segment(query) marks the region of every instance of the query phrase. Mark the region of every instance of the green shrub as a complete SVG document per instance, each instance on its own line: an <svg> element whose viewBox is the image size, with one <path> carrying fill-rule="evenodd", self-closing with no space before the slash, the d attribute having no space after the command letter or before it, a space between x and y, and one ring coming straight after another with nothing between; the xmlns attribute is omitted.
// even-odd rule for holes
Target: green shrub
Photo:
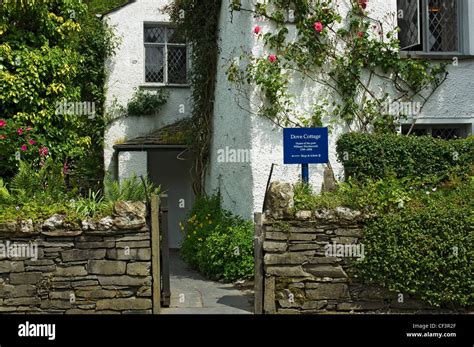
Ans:
<svg viewBox="0 0 474 347"><path fill-rule="evenodd" d="M235 216L220 207L219 196L215 195L210 197L198 197L189 216L187 223L187 229L181 250L183 258L186 262L206 276L212 279L222 279L230 281L239 279L252 278L254 271L253 246L253 224Z"/></svg>
<svg viewBox="0 0 474 347"><path fill-rule="evenodd" d="M399 178L405 177L420 178L427 176L437 176L440 181L446 179L450 173L456 172L461 175L471 173L474 163L474 137L456 140L445 140L433 138L429 136L402 136L394 134L373 134L349 133L341 136L337 142L337 151L338 159L344 166L346 177L353 177L357 179L371 178L375 179L387 177L392 174Z"/></svg>
<svg viewBox="0 0 474 347"><path fill-rule="evenodd" d="M135 92L132 98L128 103L127 108L127 116L150 116L158 114L161 109L166 103L168 99L168 94L165 90L161 88L156 93L152 93L146 92L140 89Z"/></svg>
<svg viewBox="0 0 474 347"><path fill-rule="evenodd" d="M365 258L359 262L355 262L360 276L368 282L378 284L395 291L415 294L433 305L438 305L454 303L467 306L474 304L474 277L472 260L474 247L473 237L474 213L474 185L472 181L452 190L441 191L408 203L407 207L395 213L380 214L369 222L364 230Z"/></svg>
<svg viewBox="0 0 474 347"><path fill-rule="evenodd" d="M134 174L129 178L122 179L121 182L111 179L109 175L105 179L104 185L105 195L105 200L113 202L120 201L149 201L152 194L159 195L161 190L160 186L156 186L147 178L138 177Z"/></svg>
<svg viewBox="0 0 474 347"><path fill-rule="evenodd" d="M87 197L80 197L76 202L75 200L71 201L71 206L79 216L83 218L109 215L112 213L113 207L113 202L105 202L99 191L94 192L90 189Z"/></svg>
<svg viewBox="0 0 474 347"><path fill-rule="evenodd" d="M10 203L13 199L5 184L4 183L3 179L0 178L0 204L5 204Z"/></svg>
<svg viewBox="0 0 474 347"><path fill-rule="evenodd" d="M63 172L63 166L55 162L51 157L47 157L37 168L25 161L19 161L19 169L17 173L11 181L9 187L15 202L20 204L25 203L33 199L43 199L45 203L58 201L66 197L66 189Z"/></svg>
<svg viewBox="0 0 474 347"><path fill-rule="evenodd" d="M345 195L341 193L341 188L344 184L342 182L340 189L333 192L324 192L318 195L319 194L314 193L311 185L300 181L295 184L294 189L294 211L305 210L313 210L321 208L334 208L340 206L346 206L352 202L347 199Z"/></svg>
<svg viewBox="0 0 474 347"><path fill-rule="evenodd" d="M295 185L294 192L295 210L311 210L323 208L333 209L339 206L343 206L368 212L382 212L401 209L405 204L418 196L423 196L427 191L430 192L437 186L429 181L423 182L406 178L398 179L391 175L381 179L367 179L361 182L349 178L347 182L339 183L337 190L332 192L324 192L318 195L313 192L310 186L300 182Z"/></svg>

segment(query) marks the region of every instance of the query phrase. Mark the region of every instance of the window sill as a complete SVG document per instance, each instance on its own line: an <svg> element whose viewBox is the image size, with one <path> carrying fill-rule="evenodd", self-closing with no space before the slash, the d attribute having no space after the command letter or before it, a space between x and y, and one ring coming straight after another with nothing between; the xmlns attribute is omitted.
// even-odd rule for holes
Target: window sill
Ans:
<svg viewBox="0 0 474 347"><path fill-rule="evenodd" d="M453 58L457 58L460 60L465 60L474 59L474 56L462 53L428 53L420 51L400 51L400 56L402 59L406 59L410 58L413 59L446 60L452 60Z"/></svg>
<svg viewBox="0 0 474 347"><path fill-rule="evenodd" d="M180 88L178 89L185 88L189 88L192 86L189 84L172 84L154 83L147 83L139 85L139 88Z"/></svg>

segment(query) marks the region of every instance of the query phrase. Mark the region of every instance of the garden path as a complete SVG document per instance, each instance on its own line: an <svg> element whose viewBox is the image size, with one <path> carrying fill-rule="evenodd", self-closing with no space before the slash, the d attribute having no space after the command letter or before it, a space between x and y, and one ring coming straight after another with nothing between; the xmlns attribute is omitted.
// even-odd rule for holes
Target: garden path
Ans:
<svg viewBox="0 0 474 347"><path fill-rule="evenodd" d="M170 250L170 276L171 298L169 308L162 308L161 314L253 314L253 298L251 293L237 289L233 284L212 281L205 278L195 271L191 270L183 261L180 257L178 251Z"/></svg>

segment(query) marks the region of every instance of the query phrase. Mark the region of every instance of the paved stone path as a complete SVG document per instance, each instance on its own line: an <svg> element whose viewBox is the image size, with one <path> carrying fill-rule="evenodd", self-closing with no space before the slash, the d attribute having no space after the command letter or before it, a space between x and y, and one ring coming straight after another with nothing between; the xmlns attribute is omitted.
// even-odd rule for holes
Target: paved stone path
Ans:
<svg viewBox="0 0 474 347"><path fill-rule="evenodd" d="M170 308L162 308L162 314L253 314L252 294L238 289L231 284L226 284L209 280L189 268L181 259L178 252L174 251L170 251L170 279L171 293Z"/></svg>

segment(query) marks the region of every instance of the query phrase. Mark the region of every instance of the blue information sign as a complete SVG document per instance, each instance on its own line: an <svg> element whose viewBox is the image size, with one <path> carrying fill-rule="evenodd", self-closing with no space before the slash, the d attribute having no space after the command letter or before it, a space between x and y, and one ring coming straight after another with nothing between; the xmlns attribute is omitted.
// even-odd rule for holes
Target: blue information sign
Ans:
<svg viewBox="0 0 474 347"><path fill-rule="evenodd" d="M283 129L284 145L284 164L309 164L328 163L328 128L287 128Z"/></svg>

